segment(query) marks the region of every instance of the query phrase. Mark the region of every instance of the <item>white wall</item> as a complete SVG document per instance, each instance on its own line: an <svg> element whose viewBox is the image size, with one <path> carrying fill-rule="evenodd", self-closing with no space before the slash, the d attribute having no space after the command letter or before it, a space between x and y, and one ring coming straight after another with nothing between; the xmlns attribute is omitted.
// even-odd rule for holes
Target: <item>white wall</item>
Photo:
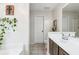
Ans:
<svg viewBox="0 0 79 59"><path fill-rule="evenodd" d="M44 16L44 32L45 30L44 36L44 40L46 43L47 39L48 31L51 31L52 23L52 12L48 12L36 11L31 11L31 20L30 18L31 24L30 22L31 26L30 25L31 30L29 31L31 31L30 35L31 34L30 40L31 38L31 44L35 43L34 42L34 17L37 16Z"/></svg>
<svg viewBox="0 0 79 59"><path fill-rule="evenodd" d="M16 54L16 51L13 50L17 50L18 51L21 50L21 48L23 48L23 45L25 44L25 47L26 47L26 54L29 54L29 4L27 3L26 4L11 4L11 5L14 5L15 10L14 10L14 15L13 16L7 16L7 15L5 15L5 6L9 4L0 4L0 16L2 18L2 17L9 17L9 18L14 18L15 17L19 21L17 22L17 28L16 28L16 32L13 33L13 32L8 32L8 34L6 35L6 38L5 38L5 44L4 44L4 48L3 48L4 50L8 50L8 52L10 52L11 54ZM17 49L18 49L18 50ZM13 52L12 52L13 51Z"/></svg>

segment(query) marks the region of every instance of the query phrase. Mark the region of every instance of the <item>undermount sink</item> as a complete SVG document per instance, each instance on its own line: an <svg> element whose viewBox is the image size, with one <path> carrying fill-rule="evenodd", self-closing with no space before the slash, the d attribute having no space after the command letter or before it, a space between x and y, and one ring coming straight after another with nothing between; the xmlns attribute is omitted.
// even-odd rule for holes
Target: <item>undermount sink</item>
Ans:
<svg viewBox="0 0 79 59"><path fill-rule="evenodd" d="M71 42L72 41L79 44L79 38L77 38L69 37L69 41Z"/></svg>
<svg viewBox="0 0 79 59"><path fill-rule="evenodd" d="M66 36L62 36L63 41L64 40L68 40L68 37Z"/></svg>
<svg viewBox="0 0 79 59"><path fill-rule="evenodd" d="M61 39L61 43L67 43L78 42L79 45L79 38L71 37L65 37Z"/></svg>

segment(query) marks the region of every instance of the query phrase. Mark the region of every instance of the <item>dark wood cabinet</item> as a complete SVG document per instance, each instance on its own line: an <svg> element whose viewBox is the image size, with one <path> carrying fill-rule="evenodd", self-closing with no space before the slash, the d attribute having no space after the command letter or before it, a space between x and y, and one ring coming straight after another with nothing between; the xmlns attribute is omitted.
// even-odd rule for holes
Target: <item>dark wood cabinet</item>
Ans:
<svg viewBox="0 0 79 59"><path fill-rule="evenodd" d="M49 37L49 52L52 56L53 54L53 42Z"/></svg>
<svg viewBox="0 0 79 59"><path fill-rule="evenodd" d="M59 48L59 55L70 55L68 53L64 51L60 46Z"/></svg>
<svg viewBox="0 0 79 59"><path fill-rule="evenodd" d="M50 55L70 55L68 53L64 51L61 47L57 45L54 41L49 38L49 51Z"/></svg>
<svg viewBox="0 0 79 59"><path fill-rule="evenodd" d="M55 43L49 38L49 51L50 55L58 55L58 45Z"/></svg>
<svg viewBox="0 0 79 59"><path fill-rule="evenodd" d="M58 46L54 41L53 44L53 55L58 55Z"/></svg>

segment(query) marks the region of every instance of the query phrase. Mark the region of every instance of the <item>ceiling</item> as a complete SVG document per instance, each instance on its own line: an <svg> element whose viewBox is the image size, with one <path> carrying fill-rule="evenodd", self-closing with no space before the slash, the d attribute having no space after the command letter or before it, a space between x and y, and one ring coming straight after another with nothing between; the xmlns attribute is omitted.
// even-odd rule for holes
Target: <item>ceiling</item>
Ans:
<svg viewBox="0 0 79 59"><path fill-rule="evenodd" d="M31 3L30 6L31 11L51 11L60 3Z"/></svg>
<svg viewBox="0 0 79 59"><path fill-rule="evenodd" d="M63 10L66 11L70 11L79 12L79 3L71 3L67 5Z"/></svg>

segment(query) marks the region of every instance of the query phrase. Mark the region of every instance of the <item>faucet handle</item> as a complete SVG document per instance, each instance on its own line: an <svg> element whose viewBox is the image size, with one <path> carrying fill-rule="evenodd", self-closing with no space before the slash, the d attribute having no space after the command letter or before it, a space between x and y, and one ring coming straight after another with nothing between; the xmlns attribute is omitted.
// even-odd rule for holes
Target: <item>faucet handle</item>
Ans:
<svg viewBox="0 0 79 59"><path fill-rule="evenodd" d="M63 36L64 36L63 32L62 35Z"/></svg>
<svg viewBox="0 0 79 59"><path fill-rule="evenodd" d="M69 35L70 37L70 34Z"/></svg>

